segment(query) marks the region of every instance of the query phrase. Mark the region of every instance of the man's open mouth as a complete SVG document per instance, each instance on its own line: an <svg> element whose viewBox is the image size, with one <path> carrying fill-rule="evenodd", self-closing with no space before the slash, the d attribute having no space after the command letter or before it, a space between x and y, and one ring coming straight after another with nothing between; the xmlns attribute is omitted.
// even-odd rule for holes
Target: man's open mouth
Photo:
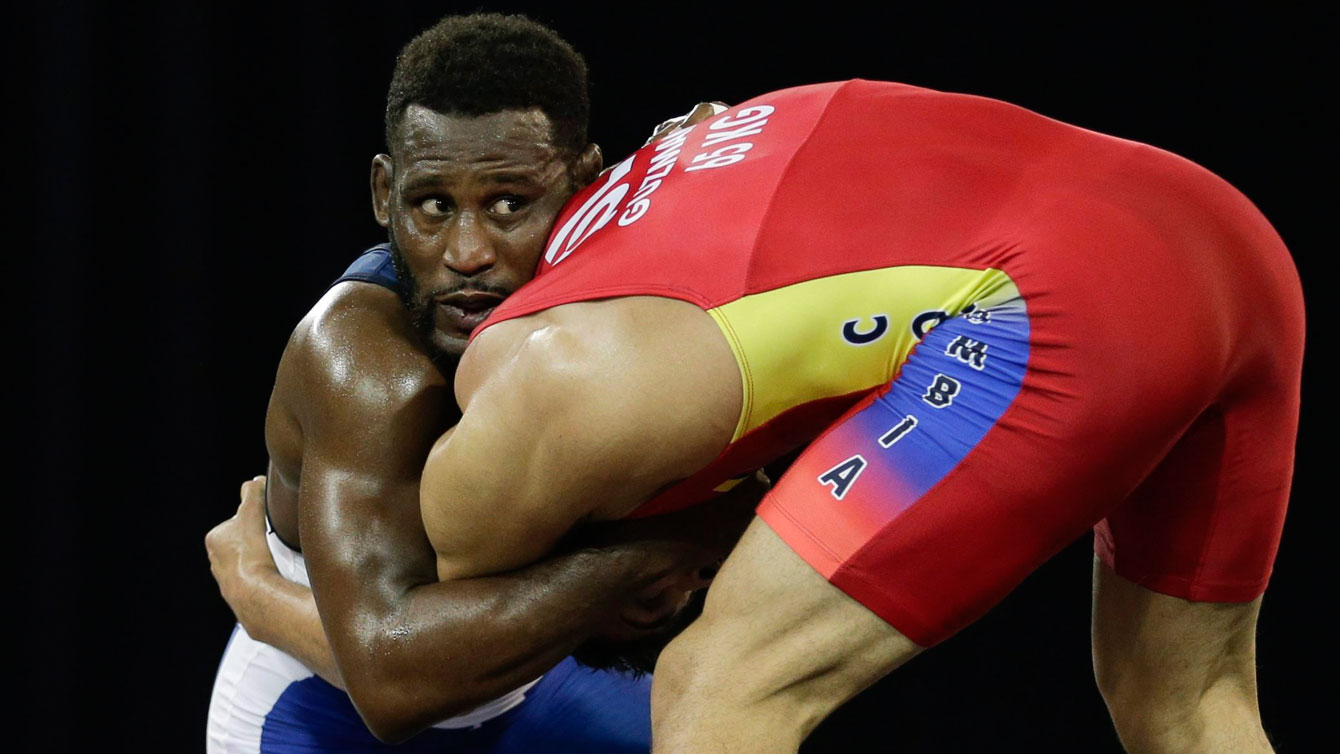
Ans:
<svg viewBox="0 0 1340 754"><path fill-rule="evenodd" d="M494 309L503 300L501 295L476 291L460 291L436 299L435 321L439 328L459 330L467 332L471 331L487 319Z"/></svg>

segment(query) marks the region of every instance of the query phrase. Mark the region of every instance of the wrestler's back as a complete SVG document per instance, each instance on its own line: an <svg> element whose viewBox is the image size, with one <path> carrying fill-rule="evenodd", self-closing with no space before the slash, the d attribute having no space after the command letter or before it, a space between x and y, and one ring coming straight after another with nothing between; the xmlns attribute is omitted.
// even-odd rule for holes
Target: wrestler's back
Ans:
<svg viewBox="0 0 1340 754"><path fill-rule="evenodd" d="M1038 280L1038 288L1065 288L1078 298L1108 300L1112 275L1174 293L1194 283L1219 284L1192 272L1252 243L1288 266L1288 255L1266 222L1244 197L1208 171L1162 150L1066 124L1005 102L902 85L860 80L783 90L755 98L708 122L639 151L571 201L556 227L535 279L497 309L489 324L572 301L624 295L667 295L710 308L753 294L813 279L884 267L922 265L1004 269L1015 278L1041 273L1065 276L1063 280ZM1086 233L1096 242L1083 246L1030 243L1057 224ZM1168 290L1169 272L1180 279Z"/></svg>
<svg viewBox="0 0 1340 754"><path fill-rule="evenodd" d="M1038 368L1076 371L1074 348L1084 349L1084 377L1115 373L1176 315L1181 321L1177 338L1206 338L1230 351L1251 317L1292 322L1298 282L1286 249L1251 202L1208 171L1168 152L1062 123L1007 103L892 84L856 81L775 92L752 100L683 136L643 149L575 199L557 225L536 279L501 305L476 339L509 319L596 298L664 296L710 310L738 351L766 356L778 368L744 377L762 379L761 389L795 379L797 365L832 361L815 337L837 338L852 321L865 332L898 300L929 292L925 308L956 314L983 292L983 280L966 273L998 271L1024 298L1040 333L1064 321L1066 339L1040 343L1033 358ZM851 290L819 296L774 295L814 281L889 269L872 301L859 300ZM780 411L838 401L888 380L882 373L864 384L835 384L828 392L793 391ZM733 302L769 297L774 303L752 316L763 337L742 339L729 310ZM815 414L796 431L754 454L759 462L810 439L824 417ZM886 317L890 332L916 331L913 307L907 318ZM691 354L715 347L711 335L683 343ZM656 384L673 383L681 374L668 358ZM1206 354L1205 361L1226 365L1231 354ZM775 423L755 436L789 434ZM841 404L820 406L836 419ZM1135 394L1158 386L1131 383Z"/></svg>

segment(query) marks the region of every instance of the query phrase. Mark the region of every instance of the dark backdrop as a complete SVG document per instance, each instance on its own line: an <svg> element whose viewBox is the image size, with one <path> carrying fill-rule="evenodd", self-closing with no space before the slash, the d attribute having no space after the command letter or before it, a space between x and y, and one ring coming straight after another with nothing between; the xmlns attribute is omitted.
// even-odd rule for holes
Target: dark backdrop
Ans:
<svg viewBox="0 0 1340 754"><path fill-rule="evenodd" d="M11 720L26 751L199 751L210 684L232 621L209 576L201 536L235 508L238 483L263 469L262 419L275 365L290 328L355 253L382 238L368 211L367 164L380 147L383 93L398 47L444 12L474 7L427 3L379 3L342 11L320 2L239 4L49 2L8 12L6 119L20 134L9 141L11 272L23 309L10 320L13 421L7 423L16 487L8 616L22 702ZM593 74L593 136L613 159L638 146L654 124L704 98L736 101L782 86L851 77L882 78L1006 99L1067 121L1173 150L1217 171L1259 204L1293 250L1310 302L1311 341L1292 511L1260 626L1261 700L1267 725L1282 752L1309 751L1327 726L1319 705L1332 673L1329 632L1314 606L1335 599L1326 549L1335 498L1325 460L1333 450L1320 284L1333 241L1320 233L1337 124L1321 111L1335 95L1334 26L1317 13L1276 9L1164 11L1085 7L1082 11L979 10L961 4L936 14L887 6L877 13L835 3L783 14L665 2L604 13L542 4L528 8L584 52ZM1089 544L1086 538L1045 566L988 617L862 696L820 729L809 751L974 751L1029 746L1038 751L1117 751L1090 673L1088 650ZM1179 327L1179 301L1167 301L1167 328ZM876 749L858 745L877 736L891 743Z"/></svg>

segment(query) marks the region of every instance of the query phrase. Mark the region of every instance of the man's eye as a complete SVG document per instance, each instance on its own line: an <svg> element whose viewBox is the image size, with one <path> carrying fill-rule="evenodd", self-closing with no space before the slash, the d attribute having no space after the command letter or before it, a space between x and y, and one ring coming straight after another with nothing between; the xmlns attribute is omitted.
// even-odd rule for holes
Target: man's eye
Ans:
<svg viewBox="0 0 1340 754"><path fill-rule="evenodd" d="M432 217L440 217L448 214L449 210L447 204L443 199L434 197L423 200L419 203L420 210L425 214Z"/></svg>
<svg viewBox="0 0 1340 754"><path fill-rule="evenodd" d="M488 211L494 214L503 215L511 214L519 211L525 204L524 200L518 197L512 196L498 198L494 203L489 206Z"/></svg>

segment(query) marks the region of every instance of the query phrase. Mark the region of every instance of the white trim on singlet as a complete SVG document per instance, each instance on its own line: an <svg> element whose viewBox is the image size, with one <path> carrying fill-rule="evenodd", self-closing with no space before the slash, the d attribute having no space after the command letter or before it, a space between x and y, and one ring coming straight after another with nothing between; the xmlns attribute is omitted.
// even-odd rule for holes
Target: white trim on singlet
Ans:
<svg viewBox="0 0 1340 754"><path fill-rule="evenodd" d="M224 654L213 688L207 722L207 754L259 754L260 739L266 716L290 684L312 677L315 673L290 655L250 637L242 627L238 626ZM526 692L538 682L539 678L469 712L437 723L433 728L454 729L475 727L516 707L524 701ZM286 579L310 587L303 556L283 543L271 530L266 536L270 551L279 572Z"/></svg>

